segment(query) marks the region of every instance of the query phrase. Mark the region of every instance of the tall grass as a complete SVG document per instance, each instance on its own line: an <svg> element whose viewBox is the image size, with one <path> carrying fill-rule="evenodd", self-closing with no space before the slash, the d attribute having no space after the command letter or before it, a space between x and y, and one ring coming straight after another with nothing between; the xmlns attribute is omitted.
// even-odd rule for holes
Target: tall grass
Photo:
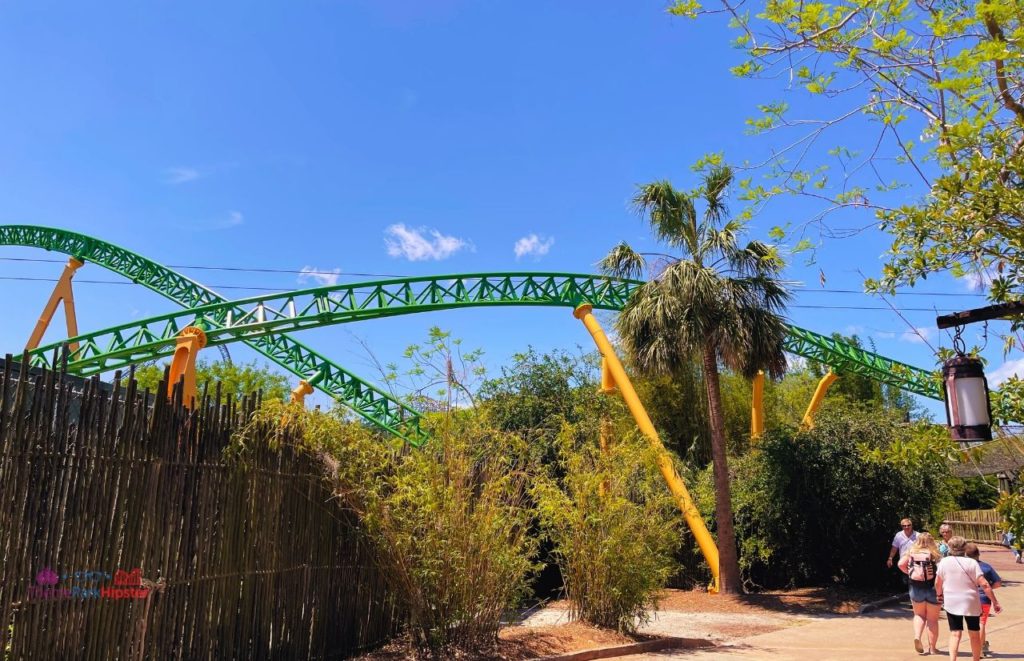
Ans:
<svg viewBox="0 0 1024 661"><path fill-rule="evenodd" d="M554 542L554 557L561 571L574 616L591 623L628 632L649 618L650 611L657 608L657 596L675 569L673 553L680 543L679 515L656 467L655 458L648 444L634 433L621 436L610 443L607 452L598 448L596 425L588 421L575 425L564 425L557 441L558 460L533 488L543 532Z"/></svg>
<svg viewBox="0 0 1024 661"><path fill-rule="evenodd" d="M337 497L357 515L398 601L409 616L409 630L417 648L442 656L454 649L479 650L495 644L502 614L515 605L528 589L538 542L529 533L534 511L527 492L534 473L523 442L516 436L492 430L473 412L462 411L434 418L432 440L416 451L373 433L361 425L344 422L329 413L289 411L285 416L277 405L270 405L262 414L263 423L298 425L308 447L321 455L336 486Z"/></svg>

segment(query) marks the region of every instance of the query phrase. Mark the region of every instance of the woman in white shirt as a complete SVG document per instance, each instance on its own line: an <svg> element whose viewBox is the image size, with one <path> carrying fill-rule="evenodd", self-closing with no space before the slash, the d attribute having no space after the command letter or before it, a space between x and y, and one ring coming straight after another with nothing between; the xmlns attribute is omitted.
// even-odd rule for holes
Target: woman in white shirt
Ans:
<svg viewBox="0 0 1024 661"><path fill-rule="evenodd" d="M948 540L950 555L942 560L937 566L935 589L940 602L944 602L950 633L949 649L950 659L956 660L965 622L967 626L972 652L972 661L979 661L981 657L980 628L981 605L978 588L982 588L991 601L993 610L998 614L1002 610L977 561L965 556L966 541L963 537L955 536Z"/></svg>

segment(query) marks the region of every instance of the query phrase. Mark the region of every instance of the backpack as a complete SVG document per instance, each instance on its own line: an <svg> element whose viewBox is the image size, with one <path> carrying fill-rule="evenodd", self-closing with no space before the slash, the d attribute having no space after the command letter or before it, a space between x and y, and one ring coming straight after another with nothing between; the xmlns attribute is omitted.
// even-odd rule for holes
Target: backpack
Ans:
<svg viewBox="0 0 1024 661"><path fill-rule="evenodd" d="M935 578L936 567L930 553L911 553L908 565L908 573L910 580L920 583L933 583Z"/></svg>

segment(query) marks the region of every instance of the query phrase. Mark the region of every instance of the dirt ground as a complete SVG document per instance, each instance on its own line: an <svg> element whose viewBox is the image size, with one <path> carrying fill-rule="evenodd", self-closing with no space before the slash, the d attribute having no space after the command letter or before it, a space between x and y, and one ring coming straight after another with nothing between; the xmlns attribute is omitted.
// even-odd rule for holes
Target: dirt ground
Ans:
<svg viewBox="0 0 1024 661"><path fill-rule="evenodd" d="M661 595L659 610L635 637L569 620L569 604L564 601L551 602L518 625L508 626L501 630L496 648L460 657L466 659L496 659L515 661L638 642L666 635L703 640L716 644L804 624L809 621L805 616L843 615L857 612L861 604L888 595L871 592L818 588L806 588L729 597L708 594L702 591L666 590ZM407 640L398 640L387 648L359 658L365 661L392 661L414 658L414 653Z"/></svg>
<svg viewBox="0 0 1024 661"><path fill-rule="evenodd" d="M651 639L648 635L630 636L599 628L580 622L572 622L556 625L531 627L521 626L506 627L499 632L499 640L495 648L448 658L460 658L468 660L487 659L514 661L533 659L589 649L623 645ZM381 650L359 657L357 661L393 661L416 658L414 651L406 638L395 642Z"/></svg>

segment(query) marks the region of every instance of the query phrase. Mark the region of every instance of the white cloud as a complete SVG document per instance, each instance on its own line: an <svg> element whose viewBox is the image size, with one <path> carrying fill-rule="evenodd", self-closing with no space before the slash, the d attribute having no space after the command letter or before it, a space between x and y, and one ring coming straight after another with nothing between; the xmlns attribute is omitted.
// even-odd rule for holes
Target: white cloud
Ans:
<svg viewBox="0 0 1024 661"><path fill-rule="evenodd" d="M241 212L232 210L228 212L227 216L218 221L215 222L214 229L225 229L238 226L244 224L244 217Z"/></svg>
<svg viewBox="0 0 1024 661"><path fill-rule="evenodd" d="M876 339L892 339L896 338L896 333L887 331L878 331L873 334Z"/></svg>
<svg viewBox="0 0 1024 661"><path fill-rule="evenodd" d="M544 238L534 233L532 233L527 236L521 238L516 241L514 245L514 250L517 260L527 255L532 255L537 259L547 254L554 243L554 237Z"/></svg>
<svg viewBox="0 0 1024 661"><path fill-rule="evenodd" d="M845 326L843 330L843 334L848 336L857 335L863 335L865 332L865 327L861 325L851 324Z"/></svg>
<svg viewBox="0 0 1024 661"><path fill-rule="evenodd" d="M912 343L923 344L930 340L934 333L934 329L927 327L917 327L913 330L908 330L903 332L899 337L900 341Z"/></svg>
<svg viewBox="0 0 1024 661"><path fill-rule="evenodd" d="M966 274L961 278L965 283L968 290L972 292L983 292L987 290L998 273L993 269L984 269L978 271Z"/></svg>
<svg viewBox="0 0 1024 661"><path fill-rule="evenodd" d="M996 388L1012 376L1024 377L1024 358L1006 362L990 372L986 375L990 387Z"/></svg>
<svg viewBox="0 0 1024 661"><path fill-rule="evenodd" d="M396 257L403 257L409 261L440 260L447 258L464 248L472 248L471 244L462 238L441 234L437 229L417 228L410 228L401 223L389 226L385 231L385 242L389 256Z"/></svg>
<svg viewBox="0 0 1024 661"><path fill-rule="evenodd" d="M304 266L298 278L298 283L303 284L307 282L313 281L322 286L333 286L337 284L341 273L341 269L337 267L328 271L309 266Z"/></svg>
<svg viewBox="0 0 1024 661"><path fill-rule="evenodd" d="M201 174L198 169L190 167L173 167L167 168L164 172L164 183L176 185L193 181L200 178Z"/></svg>

